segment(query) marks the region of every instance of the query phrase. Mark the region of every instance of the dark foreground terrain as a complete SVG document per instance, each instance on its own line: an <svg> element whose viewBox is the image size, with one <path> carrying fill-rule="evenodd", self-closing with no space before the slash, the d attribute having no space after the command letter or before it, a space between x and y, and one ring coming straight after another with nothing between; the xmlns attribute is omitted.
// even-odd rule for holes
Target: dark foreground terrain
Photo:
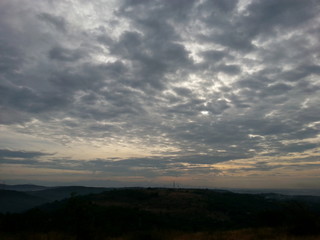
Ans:
<svg viewBox="0 0 320 240"><path fill-rule="evenodd" d="M225 191L190 189L161 189L129 188L125 189L104 189L94 189L100 193L81 195L85 192L90 193L89 189L80 189L80 194L72 193L69 198L44 204L21 213L0 213L0 239L8 240L25 239L45 240L92 239L115 239L119 240L126 239L175 239L179 240L200 239L250 240L257 239L311 239L309 240L320 239L320 197L301 196L297 197L274 194L242 194ZM43 198L39 192L32 195L38 200ZM55 194L51 189L47 194L51 196Z"/></svg>

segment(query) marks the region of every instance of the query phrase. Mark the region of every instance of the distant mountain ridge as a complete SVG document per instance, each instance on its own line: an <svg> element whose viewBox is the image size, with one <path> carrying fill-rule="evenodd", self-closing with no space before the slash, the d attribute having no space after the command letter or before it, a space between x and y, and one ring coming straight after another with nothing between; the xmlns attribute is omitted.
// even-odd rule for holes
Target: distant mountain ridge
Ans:
<svg viewBox="0 0 320 240"><path fill-rule="evenodd" d="M307 196L305 195L312 196L320 196L320 189L270 189L272 188L266 189L245 189L231 188L227 190L234 192L239 193L258 194L271 193L286 195L290 195L295 196L302 195Z"/></svg>
<svg viewBox="0 0 320 240"><path fill-rule="evenodd" d="M24 192L31 191L35 191L44 190L50 188L50 187L41 186L37 185L29 184L9 185L5 184L0 184L0 190L7 190L20 191Z"/></svg>
<svg viewBox="0 0 320 240"><path fill-rule="evenodd" d="M22 212L35 207L43 204L47 202L44 198L39 197L30 195L30 194L24 192L9 190L0 190L0 213L13 212Z"/></svg>
<svg viewBox="0 0 320 240"><path fill-rule="evenodd" d="M7 213L5 212L17 213L22 212L40 205L67 198L78 195L78 196L99 193L109 190L106 188L101 188L89 187L77 186L55 187L47 187L35 185L28 184L24 185L6 185L2 184L0 188L0 213Z"/></svg>

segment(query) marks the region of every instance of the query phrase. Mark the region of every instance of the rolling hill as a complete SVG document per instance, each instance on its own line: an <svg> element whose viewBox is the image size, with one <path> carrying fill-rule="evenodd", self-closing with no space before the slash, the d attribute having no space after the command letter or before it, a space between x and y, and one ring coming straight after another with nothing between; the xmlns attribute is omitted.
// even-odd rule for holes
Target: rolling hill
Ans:
<svg viewBox="0 0 320 240"><path fill-rule="evenodd" d="M87 187L78 186L56 187L47 187L32 185L2 185L2 188L0 190L0 213L7 213L5 212L17 213L22 212L40 205L67 198L78 195L78 196L103 192L109 189L105 188L101 188Z"/></svg>
<svg viewBox="0 0 320 240"><path fill-rule="evenodd" d="M94 193L89 188L69 187L38 191L38 195L32 197L39 198L45 196L52 198L62 197L71 191L77 190L81 193L90 193L89 195L71 194L70 198L45 204L20 214L0 214L0 236L9 236L8 239L14 239L12 234L23 238L36 239L34 233L48 239L50 234L58 233L52 239L173 239L170 234L186 234L192 236L197 233L204 234L204 238L196 237L183 239L212 239L219 232L243 231L243 229L252 229L254 238L244 238L248 239L264 239L255 235L257 232L266 230L271 237L266 239L274 239L274 235L293 236L319 236L320 222L320 197L302 196L297 197L274 194L240 194L227 191L191 189L132 188L112 189L93 189L102 192Z"/></svg>
<svg viewBox="0 0 320 240"><path fill-rule="evenodd" d="M21 192L9 190L0 190L0 213L13 212L22 212L32 208L38 206L47 202L46 199L39 197L30 195L24 192Z"/></svg>

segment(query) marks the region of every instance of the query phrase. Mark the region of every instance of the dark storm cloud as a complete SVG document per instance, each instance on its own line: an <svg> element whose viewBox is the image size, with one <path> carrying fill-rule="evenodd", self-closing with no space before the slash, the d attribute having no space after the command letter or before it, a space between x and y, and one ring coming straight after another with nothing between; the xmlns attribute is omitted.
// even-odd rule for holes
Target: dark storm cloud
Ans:
<svg viewBox="0 0 320 240"><path fill-rule="evenodd" d="M257 154L272 155L276 156L315 150L320 146L316 143L310 144L283 145L284 141L292 140L297 141L317 137L319 116L319 45L318 40L319 4L312 0L251 1L244 5L246 1L128 1L116 2L116 8L107 14L102 11L105 3L99 2L88 3L95 11L93 15L80 1L71 3L67 1L22 4L7 0L0 4L0 71L0 82L1 124L13 125L12 129L33 135L51 133L57 141L64 143L66 137L89 143L95 140L117 143L121 141L148 146L172 147L177 149L175 158L162 151L164 157L121 160L117 161L97 160L86 162L74 162L79 169L115 169L141 167L168 170L171 163L206 164L253 157ZM67 160L50 162L52 167L67 168ZM27 124L32 118L42 123L38 125ZM80 11L66 14L69 8ZM92 16L86 17L85 8Z"/></svg>

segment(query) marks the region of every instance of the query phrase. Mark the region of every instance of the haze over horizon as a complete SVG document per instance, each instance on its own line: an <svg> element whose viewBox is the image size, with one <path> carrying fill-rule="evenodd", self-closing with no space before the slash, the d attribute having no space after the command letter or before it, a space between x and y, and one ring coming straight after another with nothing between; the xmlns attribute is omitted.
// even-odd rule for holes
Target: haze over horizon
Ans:
<svg viewBox="0 0 320 240"><path fill-rule="evenodd" d="M1 0L0 8L0 180L9 183L31 183L55 185L81 183L161 186L176 182L183 186L229 188L283 188L320 189L320 134L320 2L315 0L174 0L170 1L122 0L93 0L45 0L39 1Z"/></svg>

